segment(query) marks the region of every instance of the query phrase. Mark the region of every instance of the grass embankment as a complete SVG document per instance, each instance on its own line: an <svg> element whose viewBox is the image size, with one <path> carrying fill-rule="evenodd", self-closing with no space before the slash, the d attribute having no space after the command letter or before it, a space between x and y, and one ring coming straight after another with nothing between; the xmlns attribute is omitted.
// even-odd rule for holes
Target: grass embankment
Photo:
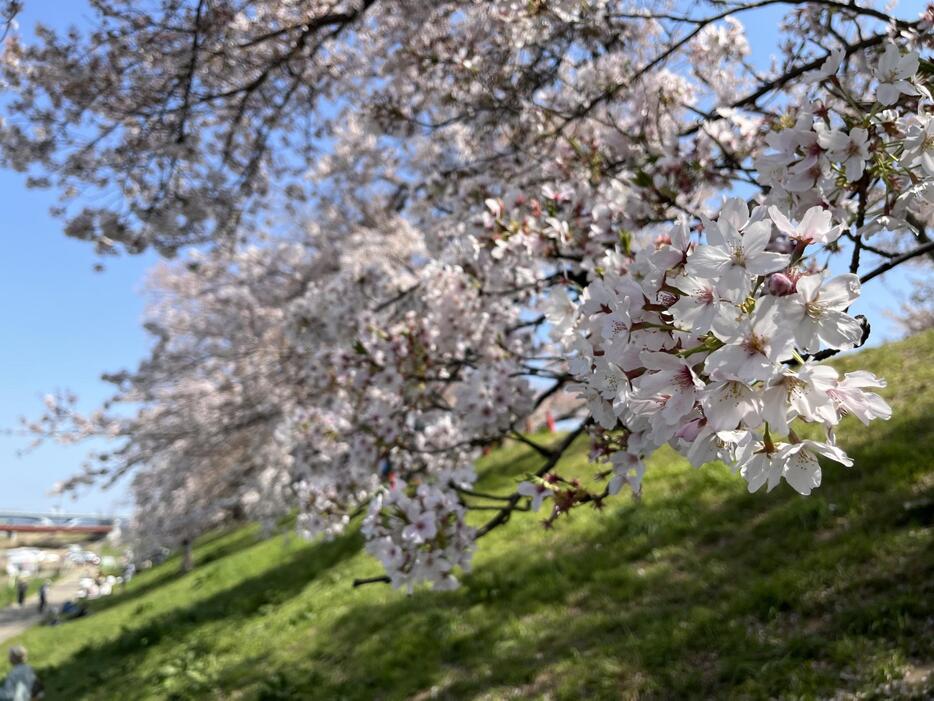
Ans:
<svg viewBox="0 0 934 701"><path fill-rule="evenodd" d="M831 696L840 689L880 696L931 693L927 684L896 688L885 685L907 674L916 682L934 662L934 332L837 361L840 370L865 368L887 377L895 418L868 428L848 418L838 434L857 466L825 465L823 487L805 499L783 484L771 494L748 495L741 479L720 465L694 470L665 449L652 458L641 503L624 495L601 512L581 510L549 532L535 525L540 515L522 514L481 542L474 569L457 592L406 595L379 584L352 590L352 578L377 574L378 566L364 554L358 533L311 545L287 534L264 539L255 527L207 539L197 548L198 569L180 577L177 558L136 578L126 592L95 603L93 616L55 628L34 629L21 637L46 682L48 699L184 698L343 699L451 698L792 697ZM508 445L480 463L484 490L506 490L541 460L522 446ZM582 469L586 446L580 442L564 464Z"/></svg>

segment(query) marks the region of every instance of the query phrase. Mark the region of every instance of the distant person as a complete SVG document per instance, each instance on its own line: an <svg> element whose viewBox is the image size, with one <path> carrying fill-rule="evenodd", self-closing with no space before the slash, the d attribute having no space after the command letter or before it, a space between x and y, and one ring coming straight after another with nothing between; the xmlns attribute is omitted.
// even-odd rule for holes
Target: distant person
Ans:
<svg viewBox="0 0 934 701"><path fill-rule="evenodd" d="M40 614L44 613L47 605L47 600L49 585L49 581L45 580L41 585L38 591L38 595L39 599L38 609Z"/></svg>
<svg viewBox="0 0 934 701"><path fill-rule="evenodd" d="M133 562L129 562L126 566L123 573L123 581L124 585L130 582L134 576L136 571L136 567Z"/></svg>
<svg viewBox="0 0 934 701"><path fill-rule="evenodd" d="M63 620L68 620L81 617L87 614L87 606L83 601L77 602L70 600L61 605L60 618Z"/></svg>
<svg viewBox="0 0 934 701"><path fill-rule="evenodd" d="M24 579L21 578L17 580L16 588L17 590L17 600L18 604L21 608L24 606L28 585Z"/></svg>
<svg viewBox="0 0 934 701"><path fill-rule="evenodd" d="M30 701L35 698L43 697L42 685L31 666L26 663L27 657L27 651L21 646L14 646L9 649L9 660L12 668L0 687L0 701Z"/></svg>

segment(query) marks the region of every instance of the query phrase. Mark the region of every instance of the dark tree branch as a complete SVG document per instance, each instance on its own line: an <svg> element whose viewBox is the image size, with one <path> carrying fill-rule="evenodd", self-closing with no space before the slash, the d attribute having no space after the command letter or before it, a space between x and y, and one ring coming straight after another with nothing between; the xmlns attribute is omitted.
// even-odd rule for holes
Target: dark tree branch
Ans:
<svg viewBox="0 0 934 701"><path fill-rule="evenodd" d="M930 252L934 252L934 240L932 240L913 250L899 256L881 265L860 278L860 282L864 284L869 281L907 261Z"/></svg>
<svg viewBox="0 0 934 701"><path fill-rule="evenodd" d="M567 435L553 451L551 455L534 475L538 477L542 477L553 469L563 455L575 440L586 431L589 422L584 422L576 429ZM486 535L493 530L507 522L523 497L516 491L510 496L507 504L489 521L477 531L476 539L478 539Z"/></svg>

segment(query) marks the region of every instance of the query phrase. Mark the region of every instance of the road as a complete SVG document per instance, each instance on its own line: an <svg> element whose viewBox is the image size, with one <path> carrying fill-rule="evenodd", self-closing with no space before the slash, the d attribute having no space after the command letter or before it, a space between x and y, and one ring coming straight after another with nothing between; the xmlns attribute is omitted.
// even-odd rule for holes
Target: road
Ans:
<svg viewBox="0 0 934 701"><path fill-rule="evenodd" d="M38 595L34 594L26 598L25 606L21 608L15 604L0 610L0 644L40 622L40 616L38 612ZM69 599L74 599L76 595L80 578L87 575L88 571L83 568L76 568L65 573L50 585L48 596L48 606L59 606Z"/></svg>

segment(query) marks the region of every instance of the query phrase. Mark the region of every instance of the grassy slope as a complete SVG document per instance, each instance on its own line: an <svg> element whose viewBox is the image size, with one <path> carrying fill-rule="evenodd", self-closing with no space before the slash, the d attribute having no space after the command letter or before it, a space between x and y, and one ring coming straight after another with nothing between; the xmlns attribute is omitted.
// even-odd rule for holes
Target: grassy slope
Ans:
<svg viewBox="0 0 934 701"><path fill-rule="evenodd" d="M263 540L255 527L216 537L198 547L199 568L179 577L175 560L137 577L126 593L99 602L94 616L61 627L30 630L22 639L46 681L49 698L282 698L556 698L829 696L839 689L876 691L888 680L934 663L934 362L934 332L837 362L842 369L868 368L887 377L896 418L868 429L847 419L839 437L857 463L851 470L832 464L825 469L823 488L803 499L784 485L770 494L746 495L742 481L720 465L694 471L666 450L653 457L641 503L618 497L603 513L582 510L550 532L535 526L536 515L522 514L483 541L463 587L454 593L419 592L410 597L381 585L350 589L353 577L377 574L378 566L361 552L362 540L355 532L328 543L308 544L286 534ZM521 446L504 447L480 465L485 489L506 489L539 461ZM586 457L581 443L568 461L581 467Z"/></svg>

